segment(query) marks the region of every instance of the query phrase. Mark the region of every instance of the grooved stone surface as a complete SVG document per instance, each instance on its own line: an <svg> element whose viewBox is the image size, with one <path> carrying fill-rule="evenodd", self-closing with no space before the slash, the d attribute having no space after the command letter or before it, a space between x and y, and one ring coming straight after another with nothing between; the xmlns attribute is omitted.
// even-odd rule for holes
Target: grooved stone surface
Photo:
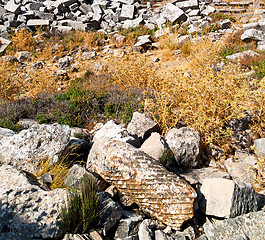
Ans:
<svg viewBox="0 0 265 240"><path fill-rule="evenodd" d="M87 168L97 173L108 182L114 184L119 190L130 198L139 205L142 209L174 229L179 229L184 222L193 216L193 206L196 194L192 187L186 182L173 173L169 172L158 162L145 153L127 143L113 140L107 141L104 142L100 141L95 142L88 157Z"/></svg>

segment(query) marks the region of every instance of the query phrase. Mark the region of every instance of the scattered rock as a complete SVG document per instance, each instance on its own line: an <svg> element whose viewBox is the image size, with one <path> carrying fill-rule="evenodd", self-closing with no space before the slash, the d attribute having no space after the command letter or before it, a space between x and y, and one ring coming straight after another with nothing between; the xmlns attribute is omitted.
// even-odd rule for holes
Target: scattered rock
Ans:
<svg viewBox="0 0 265 240"><path fill-rule="evenodd" d="M167 147L167 146L164 140L160 134L156 132L152 132L150 137L146 140L145 140L140 149L150 156L158 161L160 159L164 152Z"/></svg>
<svg viewBox="0 0 265 240"><path fill-rule="evenodd" d="M132 144L134 146L138 147L139 145L139 141L137 137L131 136L127 130L121 126L116 124L113 120L110 120L99 130L96 132L93 138L93 142L102 141L102 139L114 139Z"/></svg>
<svg viewBox="0 0 265 240"><path fill-rule="evenodd" d="M0 140L0 161L3 163L12 165L29 172L34 173L36 169L38 163L44 159L49 158L53 162L57 161L61 152L66 146L70 139L70 128L67 126L63 126L57 123L52 125L42 124L43 125L35 124L31 126L31 127L16 134L9 136L2 137Z"/></svg>
<svg viewBox="0 0 265 240"><path fill-rule="evenodd" d="M60 224L59 215L60 209L66 200L67 191L62 189L56 189L52 191L46 191L41 188L38 182L14 167L7 165L2 165L0 168L0 180L1 184L0 193L0 200L1 204L0 213L0 239L2 240L11 239L18 240L22 238L28 239L37 238L57 238L62 237L62 233L59 228Z"/></svg>
<svg viewBox="0 0 265 240"><path fill-rule="evenodd" d="M216 222L217 223L207 223L203 226L205 234L208 240L225 239L250 239L254 239L261 240L265 238L264 224L265 218L265 211L257 211L259 212L254 212L243 215L238 217Z"/></svg>
<svg viewBox="0 0 265 240"><path fill-rule="evenodd" d="M200 191L204 195L206 202L206 214L212 216L223 218L235 217L252 211L256 211L257 207L257 203L256 194L251 184L220 178L213 178L209 179L204 179Z"/></svg>
<svg viewBox="0 0 265 240"><path fill-rule="evenodd" d="M122 208L118 203L113 201L106 193L102 192L101 191L100 198L100 214L99 212L100 218L100 224L102 227L103 233L105 237L107 233L107 232L118 223L122 216Z"/></svg>
<svg viewBox="0 0 265 240"><path fill-rule="evenodd" d="M183 127L179 129L174 128L169 131L166 136L166 142L174 154L177 166L185 168L194 167L198 166L200 162L200 156L201 152L200 147L200 137L198 132L193 129L185 127Z"/></svg>
<svg viewBox="0 0 265 240"><path fill-rule="evenodd" d="M144 114L138 112L134 112L133 115L131 122L129 123L127 128L128 132L132 135L137 135L141 142L142 142L150 136L152 132L157 132L159 131L159 127L158 124Z"/></svg>

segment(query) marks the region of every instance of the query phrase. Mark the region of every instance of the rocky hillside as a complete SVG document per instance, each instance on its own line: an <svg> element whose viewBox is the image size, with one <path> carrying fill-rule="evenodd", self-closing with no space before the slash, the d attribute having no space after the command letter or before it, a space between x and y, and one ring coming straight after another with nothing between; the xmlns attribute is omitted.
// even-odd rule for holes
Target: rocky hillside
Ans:
<svg viewBox="0 0 265 240"><path fill-rule="evenodd" d="M265 239L265 95L265 12L264 3L259 1L221 1L175 0L170 2L117 0L113 1L79 1L71 0L49 1L0 1L0 112L0 240L13 239L153 240L196 239L204 240L235 239Z"/></svg>

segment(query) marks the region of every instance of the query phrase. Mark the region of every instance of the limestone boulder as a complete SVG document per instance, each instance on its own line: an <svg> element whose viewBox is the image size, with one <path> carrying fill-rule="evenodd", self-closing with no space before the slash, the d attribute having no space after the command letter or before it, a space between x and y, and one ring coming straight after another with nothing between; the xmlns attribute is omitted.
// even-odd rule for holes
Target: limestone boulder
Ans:
<svg viewBox="0 0 265 240"><path fill-rule="evenodd" d="M251 184L220 178L204 179L200 191L204 195L206 202L206 214L212 216L223 218L229 218L234 217L253 211L257 211L257 203L256 194Z"/></svg>
<svg viewBox="0 0 265 240"><path fill-rule="evenodd" d="M122 216L122 208L118 202L113 201L107 193L103 192L101 192L100 195L100 213L99 211L100 220L99 225L101 225L104 237L105 236L106 236L110 229L112 228L118 223Z"/></svg>
<svg viewBox="0 0 265 240"><path fill-rule="evenodd" d="M253 212L240 216L222 221L219 221L215 223L208 223L203 226L205 234L206 240L227 239L244 240L244 239L248 240L250 239L261 240L265 239L264 223L265 221L265 211L259 211L257 212Z"/></svg>
<svg viewBox="0 0 265 240"><path fill-rule="evenodd" d="M191 128L183 127L179 129L174 128L169 131L166 136L165 140L171 150L174 154L177 166L185 168L195 167L199 165L200 161L200 156L201 152L200 145L200 137L199 132Z"/></svg>
<svg viewBox="0 0 265 240"><path fill-rule="evenodd" d="M102 142L98 141L93 145L88 157L87 169L98 174L109 183L114 184L121 193L126 195L141 207L142 209L166 224L175 229L179 229L184 222L193 216L194 201L196 197L196 193L190 185L175 174L168 171L164 168L162 164L138 149L127 143L115 140L111 140Z"/></svg>
<svg viewBox="0 0 265 240"><path fill-rule="evenodd" d="M66 200L67 195L67 191L62 189L56 189L52 191L47 191L40 187L40 185L33 179L20 170L19 170L12 166L6 165L2 165L0 168L0 180L1 184L0 193L0 240L12 239L16 240L23 239L41 238L41 239L62 237L62 233L59 228L60 224L59 214L61 208Z"/></svg>
<svg viewBox="0 0 265 240"><path fill-rule="evenodd" d="M159 161L165 150L166 148L167 150L167 146L164 140L160 134L155 132L153 132L150 137L146 140L144 142L141 146L140 149L158 161Z"/></svg>
<svg viewBox="0 0 265 240"><path fill-rule="evenodd" d="M132 135L137 135L141 142L142 142L150 136L152 132L157 132L159 131L159 127L158 124L146 115L138 112L134 112L133 115L131 122L129 123L127 128L128 132Z"/></svg>
<svg viewBox="0 0 265 240"><path fill-rule="evenodd" d="M56 123L51 125L45 124L40 125L36 124L32 125L30 128L23 130L19 133L8 136L4 136L0 137L0 162L11 165L30 172L33 173L35 172L37 165L40 161L46 158L50 158L54 162L58 161L61 152L65 147L69 141L70 137L70 128Z"/></svg>
<svg viewBox="0 0 265 240"><path fill-rule="evenodd" d="M259 157L265 157L265 138L262 138L254 140L254 150L255 154Z"/></svg>
<svg viewBox="0 0 265 240"><path fill-rule="evenodd" d="M139 146L139 142L138 138L130 135L129 131L128 131L124 128L121 126L117 124L112 120L110 120L99 130L96 132L93 138L93 142L102 141L102 139L114 139L125 142L129 143L137 147Z"/></svg>
<svg viewBox="0 0 265 240"><path fill-rule="evenodd" d="M236 61L241 61L245 59L254 58L258 56L259 56L259 54L251 50L248 50L238 53L233 54L226 57L228 61L230 61L234 63L238 62Z"/></svg>

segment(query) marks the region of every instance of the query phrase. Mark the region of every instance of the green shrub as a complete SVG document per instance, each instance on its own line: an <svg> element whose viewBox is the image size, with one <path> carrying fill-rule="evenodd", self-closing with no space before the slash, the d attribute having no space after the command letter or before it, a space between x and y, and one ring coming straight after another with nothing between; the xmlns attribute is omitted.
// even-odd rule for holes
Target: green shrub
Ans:
<svg viewBox="0 0 265 240"><path fill-rule="evenodd" d="M255 61L253 64L253 68L258 76L258 77L262 78L265 77L265 60L261 61Z"/></svg>
<svg viewBox="0 0 265 240"><path fill-rule="evenodd" d="M96 184L92 179L85 175L84 175L82 188L81 189L81 193L73 189L69 191L68 200L66 206L62 207L60 215L61 221L61 227L64 232L69 233L85 233L96 224L96 222L98 215L99 200L97 191Z"/></svg>
<svg viewBox="0 0 265 240"><path fill-rule="evenodd" d="M163 165L165 167L168 169L172 166L173 166L175 162L175 158L173 152L168 148L167 148L162 155L159 160Z"/></svg>

